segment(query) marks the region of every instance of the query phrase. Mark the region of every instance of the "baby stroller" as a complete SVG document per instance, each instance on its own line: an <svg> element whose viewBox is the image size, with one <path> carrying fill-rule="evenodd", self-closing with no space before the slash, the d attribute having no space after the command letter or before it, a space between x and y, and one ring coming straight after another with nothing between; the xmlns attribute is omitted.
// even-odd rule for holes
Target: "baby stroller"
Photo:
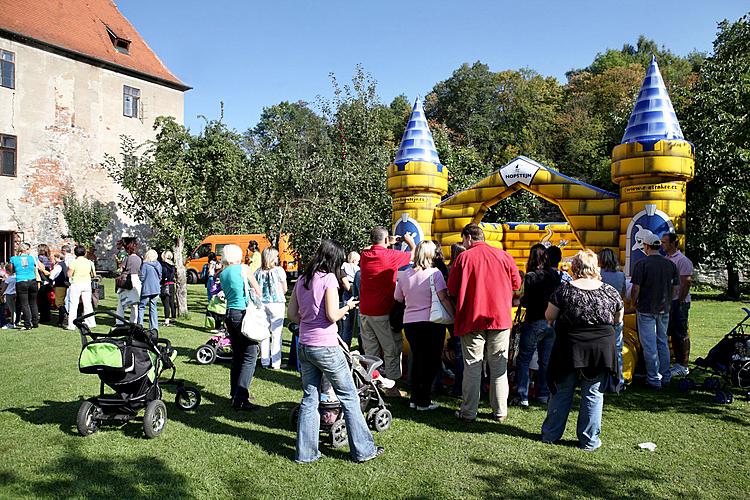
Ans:
<svg viewBox="0 0 750 500"><path fill-rule="evenodd" d="M90 398L81 404L77 417L77 430L84 437L96 432L103 423L125 423L136 417L140 410L145 408L143 420L144 433L147 438L158 437L165 428L167 420L167 410L162 398L161 384L171 384L176 386L176 406L185 411L196 409L200 405L201 396L198 389L184 385L183 381L175 379L174 361L176 354L168 339L158 338L158 331L144 329L141 325L127 322L124 318L108 311L91 313L73 320L80 332L83 346L79 360L80 373L97 374L101 380L99 396ZM83 320L97 314L106 314L122 322L106 334L93 333ZM160 377L165 369L172 369L171 378L161 382ZM116 393L105 394L105 385L109 386Z"/></svg>
<svg viewBox="0 0 750 500"><path fill-rule="evenodd" d="M731 404L735 398L730 387L738 387L750 402L750 323L750 309L744 307L745 317L710 350L705 358L697 358L695 362L696 366L715 375L716 376L704 379L702 387L708 390L714 391L716 402L722 404ZM684 378L679 381L678 389L686 392L696 388L696 382L691 378Z"/></svg>
<svg viewBox="0 0 750 500"><path fill-rule="evenodd" d="M231 341L228 333L224 332L212 335L208 341L196 350L196 359L199 364L204 365L212 364L217 360L232 360L232 352Z"/></svg>
<svg viewBox="0 0 750 500"><path fill-rule="evenodd" d="M392 414L386 407L378 388L384 381L377 370L383 363L379 357L362 355L356 352L351 352L340 337L339 344L344 351L350 367L355 387L359 395L361 411L365 414L368 425L372 430L379 432L385 431L390 427L392 420ZM321 434L327 434L331 447L338 448L345 446L348 442L348 438L342 406L338 400L326 396L334 392L325 390L325 385L329 383L324 377L321 386L319 408L321 414L320 427ZM300 403L292 408L290 415L290 425L296 431L299 417Z"/></svg>

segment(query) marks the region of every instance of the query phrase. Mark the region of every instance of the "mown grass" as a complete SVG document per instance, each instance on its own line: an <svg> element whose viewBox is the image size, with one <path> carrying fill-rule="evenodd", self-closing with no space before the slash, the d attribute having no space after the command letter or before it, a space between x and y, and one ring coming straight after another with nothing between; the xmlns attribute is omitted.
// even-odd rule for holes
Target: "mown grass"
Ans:
<svg viewBox="0 0 750 500"><path fill-rule="evenodd" d="M429 414L412 412L405 401L389 401L395 420L391 429L375 436L377 443L387 449L382 458L360 466L349 461L347 450L322 449L327 458L304 467L293 463L295 435L288 423L289 410L301 395L298 376L295 372L258 370L252 389L263 409L252 413L236 413L228 406L228 365L198 366L193 360L194 351L209 336L200 329L202 314L194 313L191 319L161 332L178 348L177 375L202 389L203 403L196 413L183 413L174 406L173 392L165 391L170 422L161 438L144 440L140 421L106 429L85 439L76 434L75 419L80 401L98 393L98 377L78 374L79 335L48 326L29 332L0 330L0 497L138 497L353 498L553 498L659 497L746 498L750 487L750 405L742 399L729 406L716 405L711 394L700 391L685 395L671 388L658 394L634 386L622 395L606 397L603 424L603 447L595 453L584 453L574 447L575 412L571 415L563 446L543 445L537 437L545 412L540 406L527 411L513 408L505 425L481 418L473 425L459 423L451 415L458 401L448 398L439 399L444 408ZM741 318L740 303L696 300L690 313L694 357L703 355ZM190 304L195 312L202 307L204 288L196 286L190 289ZM655 452L638 451L637 444L648 440L658 444ZM108 295L102 306L114 307L111 283L106 283Z"/></svg>

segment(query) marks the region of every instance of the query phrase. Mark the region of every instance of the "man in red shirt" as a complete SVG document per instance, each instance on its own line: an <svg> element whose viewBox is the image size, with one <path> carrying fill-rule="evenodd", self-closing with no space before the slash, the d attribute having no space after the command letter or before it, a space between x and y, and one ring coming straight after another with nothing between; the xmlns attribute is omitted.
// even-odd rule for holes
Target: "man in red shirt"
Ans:
<svg viewBox="0 0 750 500"><path fill-rule="evenodd" d="M374 227L370 233L371 247L361 251L360 268L361 277L360 288L360 309L362 346L366 355L380 356L382 350L384 376L395 380L401 378L401 357L403 346L401 331L395 332L390 328L389 314L393 306L395 286L398 269L410 263L415 247L413 238L408 234L404 236L404 240L410 247L411 253L386 248L387 230L382 227Z"/></svg>
<svg viewBox="0 0 750 500"><path fill-rule="evenodd" d="M464 362L462 393L463 399L460 410L455 413L458 418L467 421L473 421L476 417L479 402L482 364L486 352L490 373L490 399L493 419L503 422L507 416L508 385L507 368L510 331L512 324L512 306L513 290L519 290L522 283L515 261L507 252L485 244L483 230L477 224L468 224L462 231L462 241L467 250L459 255L452 265L447 286L449 294L456 302L456 313L454 319L454 333L460 337Z"/></svg>

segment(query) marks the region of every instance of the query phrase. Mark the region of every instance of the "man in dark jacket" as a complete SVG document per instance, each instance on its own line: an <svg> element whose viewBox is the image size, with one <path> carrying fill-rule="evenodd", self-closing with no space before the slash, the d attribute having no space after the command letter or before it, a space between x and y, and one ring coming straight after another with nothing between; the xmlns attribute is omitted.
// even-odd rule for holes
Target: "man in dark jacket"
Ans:
<svg viewBox="0 0 750 500"><path fill-rule="evenodd" d="M631 301L637 312L637 326L647 372L647 382L650 388L660 389L671 381L670 364L670 353L667 334L672 297L680 281L678 272L674 263L660 254L661 240L658 235L650 234L642 240L647 257L636 262L631 278L632 286Z"/></svg>

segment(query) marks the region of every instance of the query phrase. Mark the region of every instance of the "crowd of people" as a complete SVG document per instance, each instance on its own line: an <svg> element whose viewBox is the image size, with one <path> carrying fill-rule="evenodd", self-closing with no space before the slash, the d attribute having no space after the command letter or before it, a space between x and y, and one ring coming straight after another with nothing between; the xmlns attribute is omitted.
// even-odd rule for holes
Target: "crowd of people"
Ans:
<svg viewBox="0 0 750 500"><path fill-rule="evenodd" d="M416 411L432 411L439 407L431 398L444 369L444 351L454 352L455 371L461 403L455 417L469 424L476 419L485 378L492 420L507 421L509 400L522 408L530 407L531 364L536 360L534 400L548 409L540 432L545 443L559 443L566 426L576 388L580 390L581 400L576 430L580 448L590 452L601 446L601 421L605 392L619 392L624 386L622 359L623 319L627 302L631 312L636 312L647 372L647 386L657 390L669 383L671 376L687 374L687 357L681 357L687 343L686 315L692 267L684 255L678 254L676 237L672 234L663 235L665 256L659 252L663 242L656 238L645 242L644 257L636 262L630 285L620 269L616 254L608 248L597 254L585 248L570 260L569 272L559 269L562 253L559 247L537 244L531 248L525 274L520 272L510 254L485 243L482 228L472 223L462 230L462 244L453 245L450 268L446 268L437 242L423 241L416 245L408 234L398 243L381 226L370 231L370 245L359 253L359 267L351 259L343 264L344 250L333 241L326 240L293 291L288 316L300 326L298 345L304 393L297 436L297 461L312 462L320 456L317 444L319 428L318 401L321 376L330 380L344 412L353 460L376 457L383 450L373 448L341 350L336 346L338 332L349 345L346 323L335 325L358 309L360 345L366 354L382 357L384 377L399 381L404 376L402 328L409 345L408 381L410 407ZM678 363L670 367L667 335L678 345ZM519 323L516 353L511 352L511 332L514 322ZM509 365L514 366L515 395L510 396ZM513 318L512 307L520 303L526 316ZM397 385L385 393L390 396L402 396ZM395 242L409 248L407 252L390 248Z"/></svg>
<svg viewBox="0 0 750 500"><path fill-rule="evenodd" d="M547 414L541 428L541 441L556 444L563 436L576 387L582 394L576 431L581 449L590 451L601 446L601 423L604 394L623 389L623 313L636 312L648 387L659 390L675 376L687 375L690 343L687 332L692 264L678 249L676 234L645 239L644 256L635 263L629 282L620 268L616 253L607 248L597 254L585 248L570 260L568 272L560 269L561 248L540 244L532 245L524 273L507 252L485 243L482 227L471 223L461 231L462 242L451 245L450 266L446 266L439 242L422 241L417 244L409 234L398 240L383 227L372 228L368 247L348 254L333 240L323 240L290 294L276 248L261 249L252 241L245 252L237 245L225 245L220 259L211 254L201 275L206 281L208 305L222 303L211 316L213 331L225 331L232 341L233 356L230 371L231 406L240 411L257 409L250 388L258 360L267 369L282 368L282 331L285 318L298 326L287 366L300 370L303 393L299 416L296 461L307 464L321 457L318 446L320 385L326 379L341 404L353 460L363 462L381 455L365 422L342 344L350 349L355 333L364 354L382 358L382 378L396 382L383 391L387 397L402 397L409 388L409 405L415 412L434 411L440 407L432 398L449 373L454 382L450 393L462 399L455 418L469 424L478 417L482 392L489 394L490 418L501 423L508 419L508 406L546 405ZM35 256L24 242L3 270L0 289L7 312L0 316L8 328L34 329L57 308L59 325L73 330L73 319L94 309L96 269L83 246L65 246L50 255L47 245L39 245ZM141 259L134 237L117 241L117 315L142 325L148 312L148 328L159 329L157 298L162 298L165 326L173 326L176 315L176 279L172 252L148 250ZM270 332L267 340L255 341L242 334L242 322L250 306L264 311ZM669 336L675 351L676 364L670 366ZM408 364L404 362L404 335L408 343Z"/></svg>

